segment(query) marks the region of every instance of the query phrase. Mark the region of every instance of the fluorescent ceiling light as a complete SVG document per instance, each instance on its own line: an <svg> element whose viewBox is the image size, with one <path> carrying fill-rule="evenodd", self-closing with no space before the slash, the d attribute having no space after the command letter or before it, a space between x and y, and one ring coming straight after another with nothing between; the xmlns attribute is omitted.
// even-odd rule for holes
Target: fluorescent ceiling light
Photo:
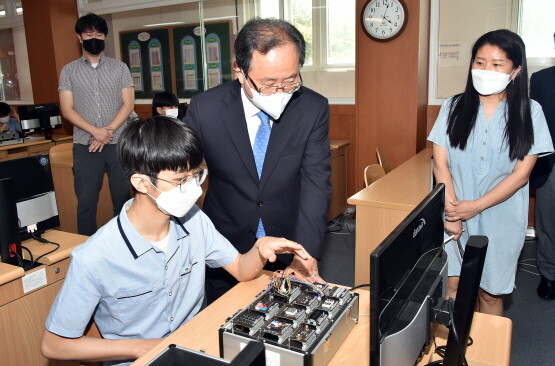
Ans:
<svg viewBox="0 0 555 366"><path fill-rule="evenodd" d="M154 27L165 26L174 25L185 24L185 22L166 22L168 23L163 23L151 24L143 25L143 27Z"/></svg>

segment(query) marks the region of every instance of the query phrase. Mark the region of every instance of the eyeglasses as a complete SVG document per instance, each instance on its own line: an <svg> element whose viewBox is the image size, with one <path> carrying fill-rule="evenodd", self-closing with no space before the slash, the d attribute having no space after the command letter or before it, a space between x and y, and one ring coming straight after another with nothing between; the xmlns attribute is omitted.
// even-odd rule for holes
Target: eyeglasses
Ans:
<svg viewBox="0 0 555 366"><path fill-rule="evenodd" d="M265 85L258 87L250 77L245 73L246 78L251 82L255 89L259 94L263 96L267 96L275 94L280 88L285 93L291 94L299 90L303 82L302 80L302 76L299 74L300 81L293 83L286 83L281 87L274 85L269 86Z"/></svg>
<svg viewBox="0 0 555 366"><path fill-rule="evenodd" d="M185 192L184 185L192 179L195 179L198 186L199 185L200 186L205 180L208 174L208 173L207 169L202 169L198 171L181 179L178 183L172 182L172 181L156 177L157 180L160 180L171 184L175 186L179 186L181 192Z"/></svg>

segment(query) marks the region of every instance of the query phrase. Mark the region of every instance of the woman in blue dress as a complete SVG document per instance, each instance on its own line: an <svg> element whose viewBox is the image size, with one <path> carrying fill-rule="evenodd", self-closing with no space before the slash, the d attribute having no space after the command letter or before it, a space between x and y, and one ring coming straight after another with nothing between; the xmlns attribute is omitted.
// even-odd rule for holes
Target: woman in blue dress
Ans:
<svg viewBox="0 0 555 366"><path fill-rule="evenodd" d="M524 43L518 35L508 30L497 30L485 34L478 39L472 49L471 60L465 92L445 100L428 139L433 142L434 172L437 182L446 185L445 227L446 236L454 235L453 240L446 245L448 256L448 295L455 298L462 259L457 247L457 239L464 246L470 235L484 235L488 237L489 243L480 286L478 305L481 312L498 315L503 315L503 295L513 292L518 258L524 242L528 216L528 178L539 154L554 151L541 106L528 98L528 78Z"/></svg>

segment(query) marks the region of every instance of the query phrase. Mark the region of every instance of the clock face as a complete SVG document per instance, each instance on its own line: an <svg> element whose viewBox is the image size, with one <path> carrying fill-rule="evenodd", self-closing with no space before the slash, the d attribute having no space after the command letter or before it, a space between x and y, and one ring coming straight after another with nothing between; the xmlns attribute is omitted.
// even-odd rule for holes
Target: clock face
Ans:
<svg viewBox="0 0 555 366"><path fill-rule="evenodd" d="M400 0L370 0L364 8L362 16L362 24L367 34L372 38L378 41L388 41L398 36L406 25L407 15L406 9L404 3Z"/></svg>

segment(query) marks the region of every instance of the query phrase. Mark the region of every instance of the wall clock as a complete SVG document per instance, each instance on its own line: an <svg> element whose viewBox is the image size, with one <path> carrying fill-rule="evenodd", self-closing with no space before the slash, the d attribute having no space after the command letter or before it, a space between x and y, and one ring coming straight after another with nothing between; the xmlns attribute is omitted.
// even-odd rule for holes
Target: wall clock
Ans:
<svg viewBox="0 0 555 366"><path fill-rule="evenodd" d="M404 29L407 23L408 15L406 7L402 0L371 0L363 7L362 18L362 22L363 28L369 37L377 41L383 42L392 40L400 35Z"/></svg>

